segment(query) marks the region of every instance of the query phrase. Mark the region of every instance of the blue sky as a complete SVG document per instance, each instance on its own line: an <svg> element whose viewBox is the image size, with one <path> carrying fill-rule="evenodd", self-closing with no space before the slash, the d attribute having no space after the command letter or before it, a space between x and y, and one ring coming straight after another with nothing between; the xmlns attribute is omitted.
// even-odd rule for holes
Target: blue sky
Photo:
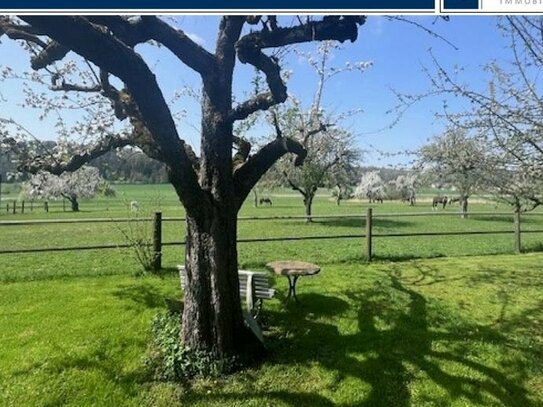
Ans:
<svg viewBox="0 0 543 407"><path fill-rule="evenodd" d="M440 34L456 46L457 51L446 43L411 25L377 16L370 16L366 24L360 28L358 40L354 43L346 43L343 50L335 55L333 62L339 66L346 62L371 61L375 65L364 73L350 72L334 77L326 90L324 106L337 112L360 107L365 111L344 123L355 135L358 147L369 152L364 159L366 165L385 165L407 162L407 157L384 158L374 150L393 153L404 150L413 150L444 129L445 123L435 118L434 113L441 111L441 98L426 99L413 106L393 128L375 132L386 127L395 118L385 113L397 103L391 88L403 93L424 93L431 86L422 67L433 69L429 49L443 66L451 68L456 65L464 67L461 80L483 89L486 81L482 66L491 60L508 59L506 44L496 26L496 18L487 16L456 16L447 21L433 17L409 17ZM156 73L167 100L172 96L174 91L184 86L199 88L198 76L185 67L164 49L142 45L138 50ZM0 117L11 117L24 124L42 139L54 139L53 123L39 121L35 111L18 107L21 98L20 83L9 81L0 83L0 91L5 100L0 103ZM172 21L208 49L213 49L219 18L214 16L178 16ZM287 59L287 68L294 72L289 84L289 92L308 103L315 88L315 74L295 55ZM180 130L181 136L197 148L199 135L194 127L198 126L199 106L189 97L179 102L189 113ZM15 69L28 69L28 56L11 41L4 40L0 47L3 63ZM244 92L249 92L253 69L237 64L235 86L237 98L243 99ZM463 104L453 100L452 106L463 108ZM267 129L257 128L254 133L264 133ZM315 49L313 45L303 50ZM288 21L292 17L282 17Z"/></svg>

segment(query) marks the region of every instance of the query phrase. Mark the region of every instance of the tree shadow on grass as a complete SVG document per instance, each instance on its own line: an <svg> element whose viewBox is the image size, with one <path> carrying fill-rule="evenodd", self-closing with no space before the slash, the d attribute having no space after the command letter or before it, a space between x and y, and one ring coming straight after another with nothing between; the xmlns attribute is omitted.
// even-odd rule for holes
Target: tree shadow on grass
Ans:
<svg viewBox="0 0 543 407"><path fill-rule="evenodd" d="M255 389L267 402L275 400L291 406L312 405L339 405L321 395L320 391L333 394L341 390L342 383L346 378L356 379L369 385L370 389L364 392L362 383L358 393L351 387L349 391L351 400L340 405L347 406L410 406L416 402L449 403L454 400L469 404L515 406L535 406L523 383L531 378L527 359L541 360L541 351L507 336L494 327L469 321L457 310L434 300L429 300L406 284L398 273L391 273L367 290L345 292L348 301L338 297L313 294L300 294L302 305L289 307L287 312L269 312L268 317L271 325L269 342L273 355L270 363L296 369L318 365L337 376L332 383L324 381L318 391L305 393L285 382L285 390L277 391L276 382L273 391L268 393L251 384L246 392L238 391L234 395L215 390L212 396L193 390L188 393L189 399L198 401L253 400ZM342 319L350 319L354 311L358 328L355 333L343 333L338 329ZM412 386L429 386L440 389L413 399ZM488 346L493 354L507 353L508 357L488 362L484 358ZM259 380L258 373L253 382Z"/></svg>
<svg viewBox="0 0 543 407"><path fill-rule="evenodd" d="M161 291L151 284L145 283L138 283L136 284L129 284L119 285L113 293L114 296L122 300L128 308L137 310L146 309L155 309L166 308L174 310L178 310L183 305L179 299L166 296Z"/></svg>
<svg viewBox="0 0 543 407"><path fill-rule="evenodd" d="M483 264L479 264L476 271L469 276L469 282L471 285L480 284L490 284L497 287L534 288L543 289L543 280L541 277L541 268L537 265L527 266L513 270L505 270L498 267L487 266Z"/></svg>
<svg viewBox="0 0 543 407"><path fill-rule="evenodd" d="M523 253L534 253L543 252L543 242L538 242L534 243L524 244L523 251Z"/></svg>
<svg viewBox="0 0 543 407"><path fill-rule="evenodd" d="M513 225L513 212L509 215L505 216L482 216L474 214L473 215L469 215L468 219L470 220L479 221L498 222ZM541 224L541 218L527 216L523 216L521 220L521 224Z"/></svg>
<svg viewBox="0 0 543 407"><path fill-rule="evenodd" d="M318 219L313 220L313 224L326 226L337 227L346 227L362 229L365 225L365 219L360 217L359 218L339 217L338 218ZM372 223L374 228L380 228L388 230L393 230L399 228L413 226L415 222L402 221L390 219L380 218L374 218Z"/></svg>

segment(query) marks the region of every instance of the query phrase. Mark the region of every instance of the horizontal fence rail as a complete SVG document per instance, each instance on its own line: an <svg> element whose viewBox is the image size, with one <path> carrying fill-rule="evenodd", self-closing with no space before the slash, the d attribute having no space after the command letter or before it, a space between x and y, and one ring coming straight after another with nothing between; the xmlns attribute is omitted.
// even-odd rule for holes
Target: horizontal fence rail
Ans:
<svg viewBox="0 0 543 407"><path fill-rule="evenodd" d="M153 221L153 217L125 217L121 218L93 218L71 219L48 219L26 220L16 220L0 221L0 227L7 226L17 226L55 224L114 223L118 223L140 221ZM319 215L303 216L299 215L287 216L267 216L245 217L238 217L238 221L300 220L339 219L366 219L366 215L362 214L345 214L341 215ZM461 213L453 212L416 212L414 213L385 213L372 215L372 219L382 218L405 217L443 216L454 217L458 217ZM466 215L469 217L475 216L492 217L513 217L515 214L508 212L471 212ZM186 222L186 217L163 217L162 222ZM543 212L532 213L528 212L521 215L524 216L543 216Z"/></svg>
<svg viewBox="0 0 543 407"><path fill-rule="evenodd" d="M237 221L309 220L330 219L356 219L365 220L365 233L355 234L349 234L305 236L288 236L257 238L241 238L236 241L240 243L247 243L344 239L365 239L364 251L367 259L372 260L372 238L452 236L467 236L509 234L514 236L514 245L515 251L520 252L521 248L520 239L521 234L530 233L543 233L543 229L536 229L520 230L521 217L520 213L500 212L471 212L466 215L470 217L478 216L485 217L505 217L512 218L512 228L508 230L477 230L433 232L429 231L400 233L373 233L373 220L381 218L413 217L434 216L451 216L458 217L460 213L454 212L380 213L375 215L370 207L365 215L358 214L303 216L273 216L239 217ZM155 267L160 269L160 263L162 247L169 246L180 246L185 245L187 241L180 241L162 242L162 226L164 222L184 222L186 217L162 217L161 213L157 212L151 217L101 218L71 219L15 220L0 222L0 227L15 226L29 226L59 224L121 223L126 222L153 222L153 239L147 244L141 245L152 247L155 253L156 262ZM134 244L124 243L122 244L104 244L100 245L10 249L0 249L0 254L13 254L95 250L124 249L132 248ZM522 216L543 216L543 213L523 213Z"/></svg>

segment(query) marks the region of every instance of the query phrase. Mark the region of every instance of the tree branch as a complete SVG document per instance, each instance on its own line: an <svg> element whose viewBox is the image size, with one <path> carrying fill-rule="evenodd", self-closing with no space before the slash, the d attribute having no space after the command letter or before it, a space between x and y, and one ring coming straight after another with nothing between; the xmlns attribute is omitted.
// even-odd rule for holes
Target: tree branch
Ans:
<svg viewBox="0 0 543 407"><path fill-rule="evenodd" d="M185 64L202 75L208 74L216 66L216 60L214 56L192 40L181 30L177 30L172 27L155 16L142 16L142 22L144 27L150 38L162 44L167 48L179 59Z"/></svg>
<svg viewBox="0 0 543 407"><path fill-rule="evenodd" d="M22 25L14 23L7 17L2 17L0 20L0 38L4 33L10 38L16 40L22 40L36 44L43 48L44 48L48 45L38 37L41 34L30 26L26 25Z"/></svg>
<svg viewBox="0 0 543 407"><path fill-rule="evenodd" d="M249 63L264 73L270 91L259 94L235 107L230 116L230 121L243 120L253 113L260 110L266 110L275 105L284 102L287 97L287 89L281 77L279 64L276 59L263 53L262 49L280 47L293 44L313 41L336 40L342 42L346 40L356 41L358 33L358 26L364 24L366 17L358 16L327 16L319 21L309 21L293 27L283 28L275 26L272 30L267 28L257 32L250 33L242 37L236 44L238 59L243 63Z"/></svg>
<svg viewBox="0 0 543 407"><path fill-rule="evenodd" d="M207 199L200 186L191 160L187 154L184 141L179 138L171 113L161 92L155 77L145 62L136 52L113 35L94 25L84 18L76 16L21 16L23 20L44 30L49 36L90 61L102 69L118 77L124 82L137 105L145 126L151 134L153 141L158 147L157 155L159 159L167 165L170 178L174 178L179 186L179 196L187 208L201 208L201 201Z"/></svg>
<svg viewBox="0 0 543 407"><path fill-rule="evenodd" d="M307 196L307 195L306 191L305 191L297 185L292 180L285 171L283 171L283 175L285 179L291 188L291 189L296 191L299 192L305 199Z"/></svg>
<svg viewBox="0 0 543 407"><path fill-rule="evenodd" d="M284 155L288 153L292 153L296 155L294 166L302 166L308 151L298 142L290 138L282 137L274 140L263 147L256 153L248 158L246 162L234 171L234 182L238 204L241 205L251 190L261 177L271 168L274 163Z"/></svg>
<svg viewBox="0 0 543 407"><path fill-rule="evenodd" d="M55 41L50 41L39 54L36 55L31 58L31 65L32 69L37 70L44 68L51 64L64 58L69 51L69 49Z"/></svg>
<svg viewBox="0 0 543 407"><path fill-rule="evenodd" d="M102 139L95 145L87 149L83 152L79 154L73 154L69 160L64 162L59 161L51 162L51 156L43 157L33 157L31 162L26 162L19 165L18 170L35 174L40 171L46 171L55 175L59 175L67 171L72 172L77 170L90 161L101 156L114 149L124 147L133 143L133 140L129 137L120 137L117 135L109 135Z"/></svg>
<svg viewBox="0 0 543 407"><path fill-rule="evenodd" d="M99 92L103 89L100 85L90 86L86 86L62 82L61 84L51 86L50 89L54 91L63 91L68 92L72 91L88 93L94 93Z"/></svg>

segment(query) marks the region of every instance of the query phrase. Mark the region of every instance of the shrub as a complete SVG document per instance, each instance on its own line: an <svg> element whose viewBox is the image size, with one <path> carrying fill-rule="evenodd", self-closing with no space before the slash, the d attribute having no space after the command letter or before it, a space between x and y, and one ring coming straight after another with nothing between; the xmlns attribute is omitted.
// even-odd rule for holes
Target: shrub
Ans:
<svg viewBox="0 0 543 407"><path fill-rule="evenodd" d="M123 237L124 241L130 248L137 261L142 267L144 272L158 272L154 268L156 256L153 245L153 223L151 220L154 212L147 207L141 206L134 207L125 200L128 209L127 216L127 222L115 225ZM155 204L148 206L160 211L160 201L157 200Z"/></svg>
<svg viewBox="0 0 543 407"><path fill-rule="evenodd" d="M212 353L192 350L183 346L180 337L181 332L180 313L170 311L156 315L153 320L151 329L152 339L145 360L145 364L151 371L155 380L175 382L183 382L195 378L220 376L233 370L236 364L234 359L219 359Z"/></svg>

